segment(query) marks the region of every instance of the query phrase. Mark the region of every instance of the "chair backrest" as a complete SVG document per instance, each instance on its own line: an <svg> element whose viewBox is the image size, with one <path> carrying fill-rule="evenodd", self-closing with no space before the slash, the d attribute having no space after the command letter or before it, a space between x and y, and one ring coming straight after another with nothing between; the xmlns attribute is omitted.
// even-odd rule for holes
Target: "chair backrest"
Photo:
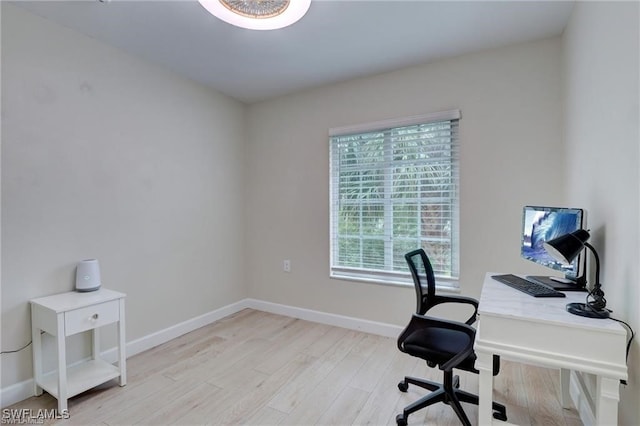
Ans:
<svg viewBox="0 0 640 426"><path fill-rule="evenodd" d="M426 252L422 249L418 249L405 254L405 259L409 267L414 283L417 301L416 314L424 315L427 310L433 306L435 297L435 291L436 285L435 278L432 266Z"/></svg>

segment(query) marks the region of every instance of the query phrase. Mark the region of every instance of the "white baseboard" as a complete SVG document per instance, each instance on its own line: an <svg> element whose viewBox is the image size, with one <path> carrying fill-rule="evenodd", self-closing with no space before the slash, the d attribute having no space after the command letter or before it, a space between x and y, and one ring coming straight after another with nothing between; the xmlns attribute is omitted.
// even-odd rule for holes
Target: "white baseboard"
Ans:
<svg viewBox="0 0 640 426"><path fill-rule="evenodd" d="M396 337L402 331L402 327L361 319L317 311L252 299L244 299L240 301L199 316L131 341L126 344L126 351L127 357L133 356L233 314L247 308L258 310L335 326L356 330L388 337ZM33 396L33 379L29 379L9 386L0 390L0 407L6 407ZM102 358L109 362L115 363L117 359L117 351L115 347L101 353Z"/></svg>
<svg viewBox="0 0 640 426"><path fill-rule="evenodd" d="M402 332L403 327L351 317L328 313L285 305L253 299L245 299L248 308L278 314L310 321L364 332L379 335L386 337L396 337Z"/></svg>
<svg viewBox="0 0 640 426"><path fill-rule="evenodd" d="M34 390L33 387L33 378L25 381L17 383L1 389L0 392L0 407L4 408L15 403L23 400L28 398L33 395Z"/></svg>

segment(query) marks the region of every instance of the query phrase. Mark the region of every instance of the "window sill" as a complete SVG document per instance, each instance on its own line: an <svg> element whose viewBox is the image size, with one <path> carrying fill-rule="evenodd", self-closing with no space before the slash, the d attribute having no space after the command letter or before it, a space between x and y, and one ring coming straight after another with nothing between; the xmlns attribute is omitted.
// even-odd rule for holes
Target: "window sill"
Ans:
<svg viewBox="0 0 640 426"><path fill-rule="evenodd" d="M396 279L386 279L378 277L366 277L342 273L330 272L330 278L334 279L364 283L395 287L399 288L414 289L413 281L403 281ZM458 294L461 292L459 286L459 281L456 279L436 277L436 288L438 292Z"/></svg>

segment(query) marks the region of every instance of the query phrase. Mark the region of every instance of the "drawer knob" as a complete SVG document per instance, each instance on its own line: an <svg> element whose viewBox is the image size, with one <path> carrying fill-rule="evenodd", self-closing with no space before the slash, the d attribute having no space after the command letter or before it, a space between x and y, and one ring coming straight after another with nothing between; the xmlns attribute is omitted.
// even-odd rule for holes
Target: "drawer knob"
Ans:
<svg viewBox="0 0 640 426"><path fill-rule="evenodd" d="M98 313L96 313L92 315L91 319L95 321L96 320L97 320L99 316Z"/></svg>

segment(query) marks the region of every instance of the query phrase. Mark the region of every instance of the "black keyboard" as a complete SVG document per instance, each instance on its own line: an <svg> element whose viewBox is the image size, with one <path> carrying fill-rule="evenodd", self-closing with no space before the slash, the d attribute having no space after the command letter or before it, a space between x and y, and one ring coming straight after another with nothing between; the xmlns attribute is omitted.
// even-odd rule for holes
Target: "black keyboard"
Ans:
<svg viewBox="0 0 640 426"><path fill-rule="evenodd" d="M511 287L534 297L565 297L565 294L555 290L547 286L534 282L533 282L512 274L505 274L503 275L496 275L492 276L493 279Z"/></svg>

